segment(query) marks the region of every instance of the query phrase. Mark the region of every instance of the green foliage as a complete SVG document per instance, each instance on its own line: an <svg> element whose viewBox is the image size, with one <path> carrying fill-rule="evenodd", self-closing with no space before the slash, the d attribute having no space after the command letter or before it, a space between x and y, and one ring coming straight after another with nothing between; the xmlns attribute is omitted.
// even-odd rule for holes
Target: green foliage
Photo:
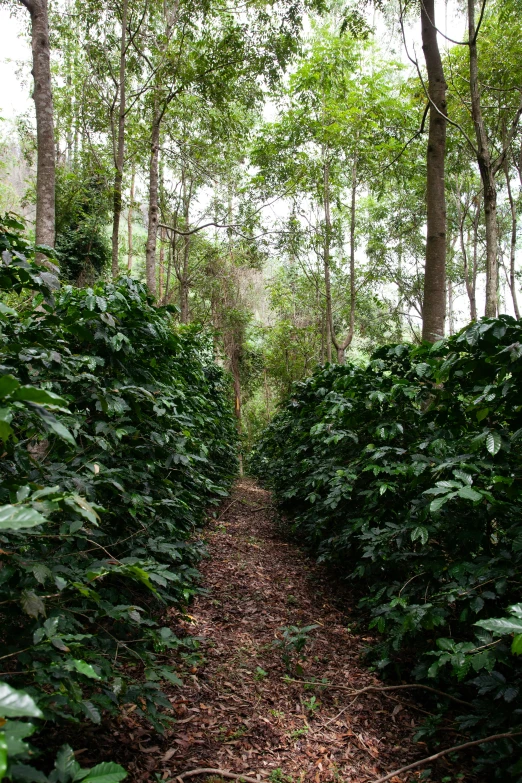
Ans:
<svg viewBox="0 0 522 783"><path fill-rule="evenodd" d="M304 650L310 640L310 633L318 627L316 624L303 627L297 626L286 626L279 629L282 635L282 639L275 639L273 643L274 648L279 649L281 653L282 660L287 670L292 671L298 675L302 674L302 668L298 660L304 657Z"/></svg>
<svg viewBox="0 0 522 783"><path fill-rule="evenodd" d="M73 283L80 284L92 283L97 279L109 263L111 252L105 228L109 220L109 191L102 176L87 171L58 167L57 172L56 247L63 276Z"/></svg>
<svg viewBox="0 0 522 783"><path fill-rule="evenodd" d="M5 290L31 288L37 295L19 311L0 305L0 437L4 444L0 472L0 617L6 659L4 677L16 687L25 687L48 720L101 721L104 712L116 713L123 702L137 704L136 711L161 731L171 705L161 691L161 682L182 683L177 673L163 663L166 649L190 657L196 642L179 640L162 621L161 613L168 604L185 605L197 589L196 564L202 548L191 538L209 506L225 496L236 469L234 424L223 374L212 362L208 347L192 328L176 329L168 308L154 308L143 287L131 279L80 290L68 286L57 292L52 307L46 299L57 279L30 259L31 248L16 234L20 227L8 218L0 234L0 243L5 249L0 286ZM121 780L101 764L89 772L74 769L73 780Z"/></svg>
<svg viewBox="0 0 522 783"><path fill-rule="evenodd" d="M511 607L512 617L497 621L499 608L518 600L522 558L522 458L520 448L522 413L519 390L522 380L522 325L508 316L482 320L447 340L432 346L393 345L379 349L366 367L327 365L306 381L295 385L291 397L258 442L251 463L257 473L272 489L293 534L341 574L362 584L364 595L361 604L380 638L372 653L380 669L409 676L402 668L410 656L416 660L413 676L461 691L474 708L460 717L461 728L472 729L476 737L516 728L520 723L519 712L514 709L522 684L519 658L511 656L505 636L515 632L512 651L519 653L520 604ZM489 775L505 776L513 743L483 751L481 765L492 765Z"/></svg>

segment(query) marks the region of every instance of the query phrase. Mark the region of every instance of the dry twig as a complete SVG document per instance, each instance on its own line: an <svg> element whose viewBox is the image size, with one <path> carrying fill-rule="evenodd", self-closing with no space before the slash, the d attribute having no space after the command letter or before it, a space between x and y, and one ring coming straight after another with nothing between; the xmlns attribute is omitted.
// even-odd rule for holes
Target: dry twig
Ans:
<svg viewBox="0 0 522 783"><path fill-rule="evenodd" d="M437 694L464 706L472 706L470 703L439 690L422 684L406 684L390 686L382 686L370 685L358 690L350 687L351 686L336 685L332 683L325 683L318 681L307 681L289 678L283 678L287 682L292 682L304 685L312 685L319 687L334 689L348 692L352 696L358 696L368 692L381 692L412 689L423 689Z"/></svg>
<svg viewBox="0 0 522 783"><path fill-rule="evenodd" d="M187 771L177 776L176 781L180 783L187 778L205 774L210 775L216 775L225 778L241 781L245 783L259 783L258 779L247 776L243 774L233 773L217 768L199 768Z"/></svg>
<svg viewBox="0 0 522 783"><path fill-rule="evenodd" d="M418 767L423 766L435 760L452 752L458 751L497 740L522 735L522 732L517 732L513 733L507 733L492 735L486 738L469 742L459 745L451 747L399 769L393 771L382 777L373 781L373 783L384 783L394 777Z"/></svg>

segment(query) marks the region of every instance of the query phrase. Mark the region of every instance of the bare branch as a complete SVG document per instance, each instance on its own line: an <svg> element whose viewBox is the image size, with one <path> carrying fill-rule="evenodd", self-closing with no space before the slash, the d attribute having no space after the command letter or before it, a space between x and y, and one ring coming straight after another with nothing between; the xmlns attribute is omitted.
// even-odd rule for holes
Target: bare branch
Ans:
<svg viewBox="0 0 522 783"><path fill-rule="evenodd" d="M373 781L373 783L383 783L403 773L427 764L453 752L462 750L498 740L510 738L522 735L522 731L517 732L492 735L483 739L472 741L448 748L437 753L394 771Z"/></svg>

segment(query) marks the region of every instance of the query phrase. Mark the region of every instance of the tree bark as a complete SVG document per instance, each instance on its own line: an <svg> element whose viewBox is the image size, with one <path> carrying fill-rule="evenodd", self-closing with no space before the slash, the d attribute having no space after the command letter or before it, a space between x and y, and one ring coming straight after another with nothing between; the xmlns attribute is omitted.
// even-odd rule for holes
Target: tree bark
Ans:
<svg viewBox="0 0 522 783"><path fill-rule="evenodd" d="M146 282L151 295L156 296L156 251L159 207L158 203L159 159L161 116L158 105L156 100L154 108L151 136L151 151L149 173L149 198L148 221L148 230L146 246Z"/></svg>
<svg viewBox="0 0 522 783"><path fill-rule="evenodd" d="M448 302L448 306L447 313L448 317L449 335L451 336L455 333L454 324L454 298L453 283L449 278L447 284Z"/></svg>
<svg viewBox="0 0 522 783"><path fill-rule="evenodd" d="M29 12L31 17L33 74L34 80L33 98L35 102L37 137L36 223L35 230L36 243L54 247L55 237L55 157L54 134L54 118L50 63L50 54L47 0L20 0Z"/></svg>
<svg viewBox="0 0 522 783"><path fill-rule="evenodd" d="M165 230L162 226L160 229L160 244L159 267L159 280L158 297L158 301L161 303L163 299L164 293L164 246Z"/></svg>
<svg viewBox="0 0 522 783"><path fill-rule="evenodd" d="M517 234L517 216L516 207L513 196L509 172L509 165L506 157L503 164L511 215L510 259L509 274L508 282L512 298L516 320L520 320L520 313L516 288L516 279L515 270Z"/></svg>
<svg viewBox="0 0 522 783"><path fill-rule="evenodd" d="M122 13L122 23L120 47L119 92L117 145L115 157L115 175L113 195L113 217L112 240L112 276L114 280L119 275L119 232L122 207L122 187L124 162L125 140L126 94L125 87L126 65L126 38L128 7L128 0L123 0Z"/></svg>
<svg viewBox="0 0 522 783"><path fill-rule="evenodd" d="M438 43L435 22L434 0L424 0L421 4L421 22L423 49L428 76L428 89L430 101L428 146L427 151L427 235L424 283L422 340L434 342L444 335L444 330L446 303L446 215L445 192L446 104L446 85Z"/></svg>
<svg viewBox="0 0 522 783"><path fill-rule="evenodd" d="M189 273L189 268L191 235L186 235L183 239L183 259L179 277L180 287L180 323L188 323L189 319L189 290L190 286ZM182 176L182 194L183 208L184 230L188 232L190 229L190 205L193 187L192 182L187 190L187 186L185 169L183 169Z"/></svg>
<svg viewBox="0 0 522 783"><path fill-rule="evenodd" d="M477 142L477 161L483 185L486 238L486 293L485 316L490 317L496 317L498 308L498 237L497 214L497 196L495 178L482 111L478 72L478 57L476 41L475 14L475 0L468 0L468 24L471 110Z"/></svg>
<svg viewBox="0 0 522 783"><path fill-rule="evenodd" d="M134 205L135 185L135 166L132 167L130 193L130 197L127 220L128 238L128 260L127 265L128 273L132 274L133 252L133 231L132 222Z"/></svg>
<svg viewBox="0 0 522 783"><path fill-rule="evenodd" d="M353 339L355 327L356 294L355 277L355 241L356 219L356 199L357 177L357 158L355 158L352 167L352 182L351 193L350 216L350 313L348 333L338 352L338 362L344 364L345 360L345 351L351 344Z"/></svg>
<svg viewBox="0 0 522 783"><path fill-rule="evenodd" d="M327 341L326 347L327 353L327 361L331 363L332 357L332 343L337 347L334 331L332 308L331 281L330 276L330 252L331 230L330 200L329 177L329 165L326 156L324 156L323 174L325 233L323 247L323 263L326 303Z"/></svg>
<svg viewBox="0 0 522 783"><path fill-rule="evenodd" d="M457 213L459 225L459 236L461 253L463 261L463 275L470 308L470 321L477 321L476 298L476 268L477 264L476 251L476 246L474 246L473 263L473 267L470 271L469 262L469 254L468 250L469 242L469 230L466 244L465 231L465 223L466 217L469 213L469 206L465 207L467 212L463 213L462 207L460 187L457 182L457 188L455 196Z"/></svg>

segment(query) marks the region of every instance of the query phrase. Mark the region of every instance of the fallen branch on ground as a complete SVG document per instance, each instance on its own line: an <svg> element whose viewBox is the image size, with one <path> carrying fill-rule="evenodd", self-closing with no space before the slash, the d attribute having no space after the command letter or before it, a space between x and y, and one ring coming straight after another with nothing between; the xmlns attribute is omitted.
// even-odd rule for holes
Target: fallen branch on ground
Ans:
<svg viewBox="0 0 522 783"><path fill-rule="evenodd" d="M254 512L260 511L262 510L273 509L273 505L257 506L253 506L246 502L242 500L238 500L240 504L246 507L250 510Z"/></svg>
<svg viewBox="0 0 522 783"><path fill-rule="evenodd" d="M226 507L214 521L216 523L221 520L221 519L227 512L238 500L236 498L235 500L231 500L233 501L226 506Z"/></svg>
<svg viewBox="0 0 522 783"><path fill-rule="evenodd" d="M180 783L187 778L205 774L210 775L218 775L223 778L227 778L245 782L246 783L259 783L259 780L242 774L228 772L224 770L215 768L199 768L182 773L175 778Z"/></svg>
<svg viewBox="0 0 522 783"><path fill-rule="evenodd" d="M380 686L370 685L358 690L354 689L349 686L337 685L330 683L316 682L299 680L286 677L282 679L286 682L292 682L304 685L313 685L317 687L321 687L340 690L348 692L352 696L358 696L368 692L380 692L413 689L423 689L437 694L457 703L468 707L473 706L468 702L460 699L430 686L419 684L406 684L390 686Z"/></svg>
<svg viewBox="0 0 522 783"><path fill-rule="evenodd" d="M475 746L501 739L514 737L522 735L522 731L520 732L499 734L490 736L483 739L472 741L459 745L451 747L399 769L393 771L384 776L373 781L373 783L384 783L394 777L418 767L423 766L437 759L450 753L466 749Z"/></svg>

